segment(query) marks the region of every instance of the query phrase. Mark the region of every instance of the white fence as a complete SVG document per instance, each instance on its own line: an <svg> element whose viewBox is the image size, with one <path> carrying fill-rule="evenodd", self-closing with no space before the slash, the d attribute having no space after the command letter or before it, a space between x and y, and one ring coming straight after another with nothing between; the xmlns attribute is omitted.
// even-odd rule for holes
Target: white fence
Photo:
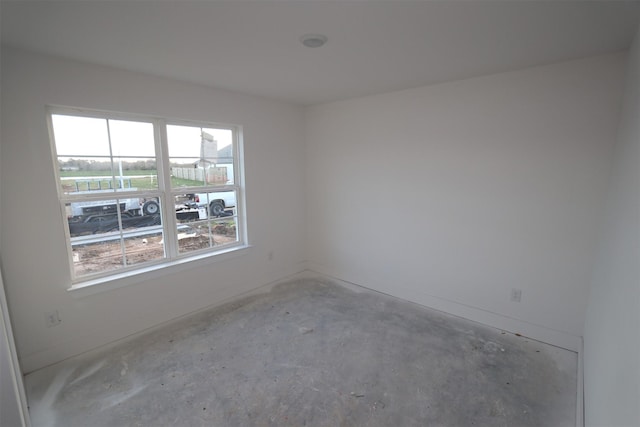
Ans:
<svg viewBox="0 0 640 427"><path fill-rule="evenodd" d="M177 178L185 179L194 181L205 182L204 178L204 174L205 170L201 168L184 168L172 167L172 175Z"/></svg>
<svg viewBox="0 0 640 427"><path fill-rule="evenodd" d="M227 166L220 166L218 167L210 167L206 169L198 168L172 167L172 175L177 178L201 182L209 184L225 184L228 182L229 178L233 176L231 172Z"/></svg>

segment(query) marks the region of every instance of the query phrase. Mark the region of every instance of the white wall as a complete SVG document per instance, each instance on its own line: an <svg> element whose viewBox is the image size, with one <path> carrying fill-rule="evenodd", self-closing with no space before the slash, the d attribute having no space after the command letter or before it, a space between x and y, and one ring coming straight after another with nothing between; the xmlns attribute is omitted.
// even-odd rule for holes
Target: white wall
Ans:
<svg viewBox="0 0 640 427"><path fill-rule="evenodd" d="M29 371L215 303L304 269L305 231L303 115L300 108L263 99L145 75L47 57L7 48L2 53L2 149L0 185L2 215L0 248L5 282L18 350L24 371ZM57 200L49 142L45 121L46 104L100 109L243 125L244 132L246 188L250 249L246 255L95 295L79 297L66 292L70 282L61 215ZM45 326L44 312L60 311L62 324L49 328ZM268 260L268 251L273 251L273 261Z"/></svg>
<svg viewBox="0 0 640 427"><path fill-rule="evenodd" d="M6 300L2 278L2 257L0 251L0 425L7 426L22 426L21 409L19 398L20 394L23 390L17 388L23 385L17 386L14 368L12 348L15 344L14 343L10 325L5 319L9 319L8 309L5 304ZM1 137L1 125L0 128L0 159L2 146ZM2 223L0 208L0 224Z"/></svg>
<svg viewBox="0 0 640 427"><path fill-rule="evenodd" d="M4 427L11 427L26 426L30 425L28 417L25 394L22 379L22 375L21 370L17 362L12 332L5 296L2 276L0 273L0 425Z"/></svg>
<svg viewBox="0 0 640 427"><path fill-rule="evenodd" d="M595 265L584 333L585 347L584 358L586 426L640 426L640 162L640 31L631 50L626 82L625 99L619 128L607 201L607 208L597 261Z"/></svg>
<svg viewBox="0 0 640 427"><path fill-rule="evenodd" d="M305 268L305 248L311 269L430 306L577 350L582 333L590 272L619 111L626 55L616 54L307 108L305 116L295 106L146 75L58 59L11 49L2 50L2 157L0 163L0 255L21 363L27 372L220 301ZM44 116L47 103L244 125L248 211L251 249L247 255L91 296L79 297L68 293L69 275ZM63 320L59 326L46 328L43 313L58 309ZM524 290L521 304L509 302L509 290L514 287ZM278 200L285 193L285 207ZM273 262L266 255L273 249Z"/></svg>
<svg viewBox="0 0 640 427"><path fill-rule="evenodd" d="M310 107L306 114L308 202L308 257L313 270L429 306L577 350L580 345L592 261L595 251L595 231L601 209L619 112L625 54L610 55ZM522 303L509 302L511 288L522 288Z"/></svg>
<svg viewBox="0 0 640 427"><path fill-rule="evenodd" d="M22 425L20 409L20 402L18 398L19 395L15 384L15 380L9 344L9 337L5 334L3 314L3 308L0 306L0 401L0 422L2 426L13 427Z"/></svg>

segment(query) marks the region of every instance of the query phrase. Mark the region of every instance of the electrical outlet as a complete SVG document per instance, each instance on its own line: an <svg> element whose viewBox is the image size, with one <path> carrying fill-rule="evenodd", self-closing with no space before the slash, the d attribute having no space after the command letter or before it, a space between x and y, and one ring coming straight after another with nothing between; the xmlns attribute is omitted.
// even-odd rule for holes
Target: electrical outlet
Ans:
<svg viewBox="0 0 640 427"><path fill-rule="evenodd" d="M47 327L52 327L57 325L61 323L61 319L59 314L57 310L51 312L45 313L45 320Z"/></svg>
<svg viewBox="0 0 640 427"><path fill-rule="evenodd" d="M274 256L274 254L273 250L272 250L268 252L268 261L272 261Z"/></svg>
<svg viewBox="0 0 640 427"><path fill-rule="evenodd" d="M515 302L521 302L522 292L522 290L520 289L514 288L511 290L510 297L510 301Z"/></svg>

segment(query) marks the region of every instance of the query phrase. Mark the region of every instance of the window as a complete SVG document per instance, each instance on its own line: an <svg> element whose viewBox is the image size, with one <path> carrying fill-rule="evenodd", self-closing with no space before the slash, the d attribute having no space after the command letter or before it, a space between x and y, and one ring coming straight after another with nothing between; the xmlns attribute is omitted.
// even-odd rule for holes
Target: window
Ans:
<svg viewBox="0 0 640 427"><path fill-rule="evenodd" d="M63 210L72 278L75 283L195 256L213 254L244 245L244 223L239 180L239 144L238 127L187 123L157 118L146 118L82 111L51 109L48 114L60 203Z"/></svg>

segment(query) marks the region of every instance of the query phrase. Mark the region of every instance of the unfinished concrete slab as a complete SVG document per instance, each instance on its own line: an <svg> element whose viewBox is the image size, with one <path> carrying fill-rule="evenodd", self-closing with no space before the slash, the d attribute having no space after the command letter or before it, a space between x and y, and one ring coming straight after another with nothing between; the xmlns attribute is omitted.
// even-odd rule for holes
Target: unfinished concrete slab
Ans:
<svg viewBox="0 0 640 427"><path fill-rule="evenodd" d="M34 426L461 426L575 426L577 375L577 354L368 291L357 291L316 279L295 281L277 286L267 293L248 297L192 316L119 345L71 359L26 376L26 387Z"/></svg>

